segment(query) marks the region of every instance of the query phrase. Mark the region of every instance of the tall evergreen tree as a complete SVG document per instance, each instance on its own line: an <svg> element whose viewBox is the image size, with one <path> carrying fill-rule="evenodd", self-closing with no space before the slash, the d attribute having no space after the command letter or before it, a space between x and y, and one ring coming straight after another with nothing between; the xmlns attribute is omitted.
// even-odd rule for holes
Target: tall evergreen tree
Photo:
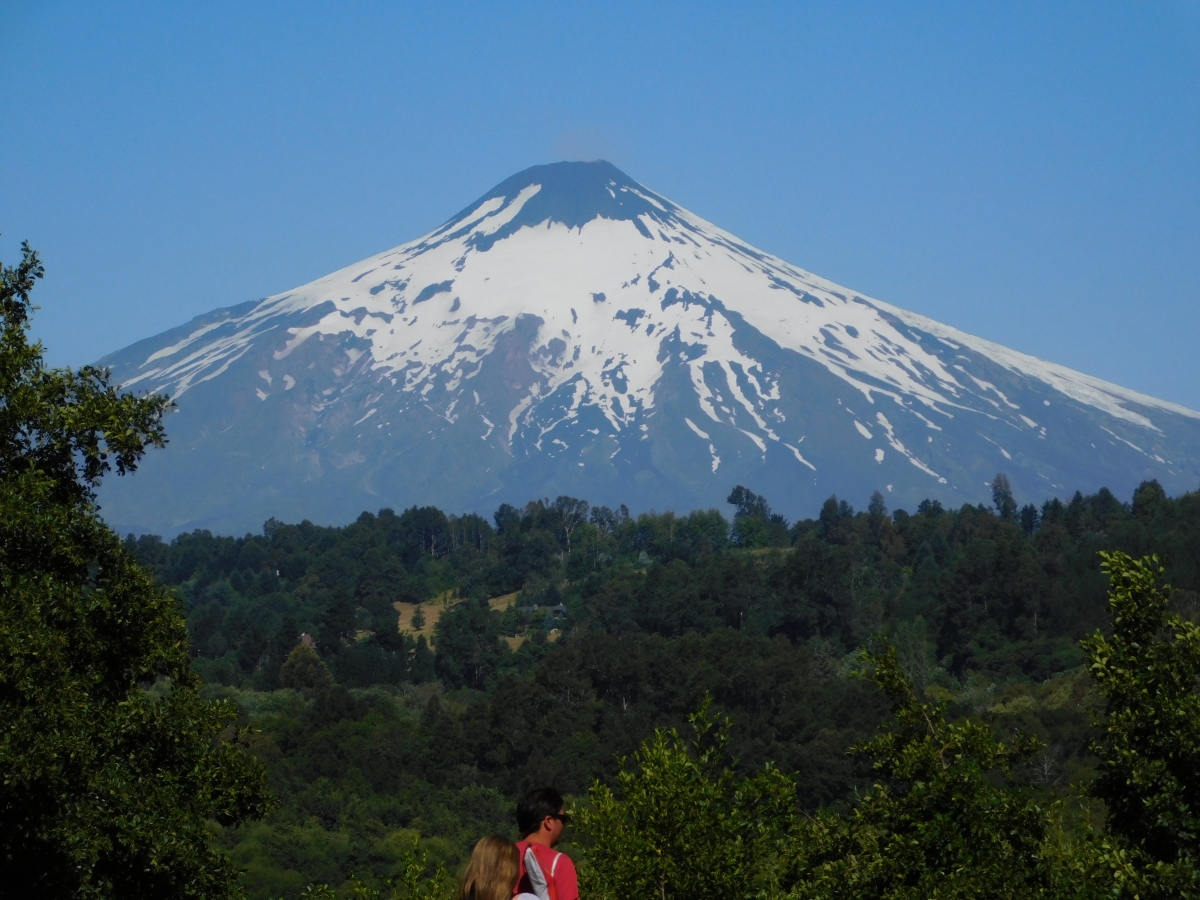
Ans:
<svg viewBox="0 0 1200 900"><path fill-rule="evenodd" d="M1002 473L997 473L992 482L992 492L994 505L999 516L1006 521L1014 519L1016 515L1018 507L1013 494L1010 482L1006 474Z"/></svg>

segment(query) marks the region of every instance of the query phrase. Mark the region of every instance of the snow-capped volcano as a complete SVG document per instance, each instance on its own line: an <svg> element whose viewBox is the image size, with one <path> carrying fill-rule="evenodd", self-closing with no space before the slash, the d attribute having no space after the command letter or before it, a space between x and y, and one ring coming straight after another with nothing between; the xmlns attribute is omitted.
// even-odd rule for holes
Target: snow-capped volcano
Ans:
<svg viewBox="0 0 1200 900"><path fill-rule="evenodd" d="M931 496L950 502L979 501L993 473L1003 469L1027 499L1106 485L1124 495L1143 478L1157 478L1169 490L1194 489L1200 469L1200 414L998 346L841 287L762 252L631 180L607 162L542 165L515 175L430 234L285 293L216 312L103 359L126 388L169 393L179 404L168 451L153 454L135 479L111 483L102 496L107 517L120 527L171 533L200 525L223 531L255 529L268 517L345 521L364 509L426 504L488 512L499 504L564 493L636 509L720 506L734 483L744 483L790 514L810 514L831 492L860 503L876 488L903 505Z"/></svg>

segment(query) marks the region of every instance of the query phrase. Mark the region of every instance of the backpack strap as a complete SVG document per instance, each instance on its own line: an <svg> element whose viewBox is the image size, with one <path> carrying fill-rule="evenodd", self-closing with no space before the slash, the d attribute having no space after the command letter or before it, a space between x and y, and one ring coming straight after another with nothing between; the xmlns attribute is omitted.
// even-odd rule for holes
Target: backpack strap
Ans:
<svg viewBox="0 0 1200 900"><path fill-rule="evenodd" d="M554 877L559 858L564 854L556 851L551 863L549 873L545 872L532 843L527 845L523 858L524 867L534 894L538 896L540 900L557 900L557 888Z"/></svg>
<svg viewBox="0 0 1200 900"><path fill-rule="evenodd" d="M546 880L550 900L558 900L555 873L557 867L558 859L563 855L557 852L551 864L549 876Z"/></svg>

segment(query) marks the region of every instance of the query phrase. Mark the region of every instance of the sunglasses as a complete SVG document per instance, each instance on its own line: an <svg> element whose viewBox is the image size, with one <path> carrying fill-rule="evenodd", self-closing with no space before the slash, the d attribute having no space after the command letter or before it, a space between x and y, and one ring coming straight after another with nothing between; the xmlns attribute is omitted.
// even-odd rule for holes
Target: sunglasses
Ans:
<svg viewBox="0 0 1200 900"><path fill-rule="evenodd" d="M569 824L571 818L569 814L565 813L554 813L549 816L558 820L565 826Z"/></svg>

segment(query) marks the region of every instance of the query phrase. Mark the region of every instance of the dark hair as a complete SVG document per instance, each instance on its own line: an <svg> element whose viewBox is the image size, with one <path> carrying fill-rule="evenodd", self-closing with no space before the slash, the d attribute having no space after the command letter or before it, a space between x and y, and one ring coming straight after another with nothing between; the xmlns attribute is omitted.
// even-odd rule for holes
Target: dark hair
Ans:
<svg viewBox="0 0 1200 900"><path fill-rule="evenodd" d="M564 802L561 794L554 788L548 787L534 790L525 795L517 805L516 813L519 836L523 838L540 829L542 823L546 817L555 815L563 808Z"/></svg>

